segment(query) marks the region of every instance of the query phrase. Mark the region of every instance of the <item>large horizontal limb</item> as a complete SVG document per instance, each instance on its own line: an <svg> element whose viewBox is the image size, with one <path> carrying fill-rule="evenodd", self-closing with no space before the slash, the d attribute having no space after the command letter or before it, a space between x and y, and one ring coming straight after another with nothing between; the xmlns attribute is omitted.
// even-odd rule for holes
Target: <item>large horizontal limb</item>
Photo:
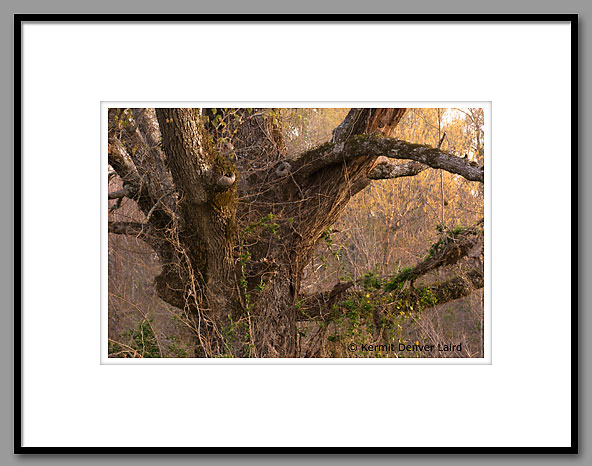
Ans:
<svg viewBox="0 0 592 466"><path fill-rule="evenodd" d="M440 267L455 264L465 257L476 257L481 255L483 250L483 240L482 219L472 227L458 230L446 231L441 239L432 246L427 258L420 262L412 268L404 271L400 273L391 279L391 283L395 284L407 281L412 281Z"/></svg>
<svg viewBox="0 0 592 466"><path fill-rule="evenodd" d="M147 233L148 229L148 225L138 222L130 222L108 221L108 233L127 235L142 237Z"/></svg>
<svg viewBox="0 0 592 466"><path fill-rule="evenodd" d="M458 231L452 231L446 232L441 240L433 246L427 258L411 269L407 269L395 276L381 280L384 284L383 288L386 293L397 289L398 300L403 294L404 300L414 306L415 298L423 296L428 289L436 299L436 305L465 296L473 290L483 286L483 274L481 270L472 270L463 276L459 276L439 284L417 288L412 286L406 290L402 288L405 282L414 280L440 267L458 263L462 258L471 257L482 252L483 248L483 231L481 227L483 219L471 227ZM356 282L349 282L345 283L339 283L329 292L322 292L301 298L303 320L309 318L324 317L332 312L332 306L340 299L342 294L348 291ZM362 278L357 283L362 282Z"/></svg>
<svg viewBox="0 0 592 466"><path fill-rule="evenodd" d="M379 161L366 177L361 177L354 183L349 188L352 195L357 193L364 189L371 184L372 181L377 180L393 179L410 176L414 176L429 168L428 166L415 161L404 163L396 163L383 157L384 160Z"/></svg>
<svg viewBox="0 0 592 466"><path fill-rule="evenodd" d="M154 234L154 229L146 223L137 222L109 221L108 224L108 232L114 234L133 236L142 240L157 252L161 252L161 246L163 246L163 242L161 237Z"/></svg>
<svg viewBox="0 0 592 466"><path fill-rule="evenodd" d="M433 300L433 306L443 304L467 296L474 291L483 288L484 284L484 280L483 271L478 269L471 269L470 271L440 283L415 288L411 287L396 294L398 303L404 303L407 311L417 310L422 308L425 297L430 293Z"/></svg>
<svg viewBox="0 0 592 466"><path fill-rule="evenodd" d="M316 172L326 167L356 159L360 157L377 157L382 156L395 159L413 160L433 168L442 169L451 173L460 175L469 180L484 183L484 167L468 160L444 152L438 149L423 145L415 144L391 138L384 138L374 135L357 135L344 142L324 144L320 147L304 153L295 161L293 166L294 176L298 179L304 179Z"/></svg>
<svg viewBox="0 0 592 466"><path fill-rule="evenodd" d="M439 283L418 287L412 287L392 293L392 303L398 303L399 307L397 311L410 312L425 307L426 296L430 297L434 306L446 303L467 296L474 291L484 287L483 271L477 269L473 269L465 273ZM299 321L315 320L320 321L330 321L341 315L339 304L333 306L335 301L331 300L334 289L325 296L321 295L308 297L300 302L298 317ZM352 284L343 284L344 297L353 298L357 295L362 298L366 291L346 291ZM380 313L388 313L389 306L386 302ZM327 306L328 302L332 306Z"/></svg>

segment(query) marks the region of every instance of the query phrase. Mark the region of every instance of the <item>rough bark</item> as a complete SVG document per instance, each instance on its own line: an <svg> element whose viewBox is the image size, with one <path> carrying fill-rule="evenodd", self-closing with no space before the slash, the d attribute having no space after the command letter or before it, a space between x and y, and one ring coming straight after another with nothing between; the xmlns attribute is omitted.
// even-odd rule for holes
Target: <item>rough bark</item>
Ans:
<svg viewBox="0 0 592 466"><path fill-rule="evenodd" d="M451 173L460 175L470 181L484 182L484 167L474 162L444 152L439 149L389 138L383 138L374 134L354 136L344 142L328 143L304 154L294 163L294 174L297 179L304 179L319 171L336 164L350 163L362 157L377 157L382 156L394 159L403 159L416 161L433 168L442 169Z"/></svg>
<svg viewBox="0 0 592 466"><path fill-rule="evenodd" d="M403 108L353 108L348 114L344 120L333 132L332 142L336 143L345 141L352 136L360 134L368 134L374 132L378 132L386 137L392 137L397 126L407 110Z"/></svg>
<svg viewBox="0 0 592 466"><path fill-rule="evenodd" d="M396 178L410 176L415 176L428 168L428 166L418 162L396 163L387 160L383 160L376 165L369 174L368 177L371 180L393 179Z"/></svg>
<svg viewBox="0 0 592 466"><path fill-rule="evenodd" d="M175 247L173 256L168 258L171 262L164 267L158 283L159 295L175 305L180 300L188 303L205 336L206 346L205 350L208 355L218 355L223 349L220 330L228 316L236 305L236 295L233 291L234 275L234 261L233 254L237 197L235 184L221 186L218 182L221 176L234 173L234 164L220 155L212 145L196 109L157 109L156 113L161 131L166 160L179 197L179 220L172 230L172 240Z"/></svg>
<svg viewBox="0 0 592 466"><path fill-rule="evenodd" d="M484 287L484 281L483 270L477 269L471 269L465 273L439 283L404 289L393 294L391 302L405 303L396 310L407 312L422 309L422 300L428 291L430 296L434 301L435 305L440 305L466 296L479 289ZM339 304L339 300L356 294L363 295L366 291L347 291L354 283L342 284L342 293L334 297L334 291L316 294L303 300L300 308L299 321L307 321L311 320L322 321L328 321L333 320L341 314L341 309L333 304ZM389 312L388 301L381 309L382 313Z"/></svg>
<svg viewBox="0 0 592 466"><path fill-rule="evenodd" d="M483 250L483 242L484 240L482 227L483 219L475 225L475 226L455 232L445 232L442 238L433 246L427 258L415 266L411 269L406 271L400 275L400 279L412 282L418 278L436 269L444 266L456 264L461 259L465 257L478 258Z"/></svg>

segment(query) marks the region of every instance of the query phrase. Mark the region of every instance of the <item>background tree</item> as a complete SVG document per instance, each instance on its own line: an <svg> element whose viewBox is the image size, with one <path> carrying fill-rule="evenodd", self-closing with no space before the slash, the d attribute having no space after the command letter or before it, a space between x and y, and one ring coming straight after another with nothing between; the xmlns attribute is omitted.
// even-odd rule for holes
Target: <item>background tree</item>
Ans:
<svg viewBox="0 0 592 466"><path fill-rule="evenodd" d="M482 230L477 222L449 229L444 222L454 225L459 209L445 209L456 195L482 215L483 152L482 147L482 115L477 108L447 113L435 108L433 113L402 109L109 109L109 146L111 217L109 224L110 237L117 235L140 238L152 251L149 259L161 267L153 283L158 297L181 312L173 314L196 336L196 356L288 357L319 355L321 345L312 341L308 331L313 328L318 341L330 338L329 325L339 319L356 320L350 308L365 310L363 327L375 338L394 335L392 316L456 299L482 286L482 266L476 261L467 272L430 285L418 285L418 280L441 267L454 265L467 256L477 260L482 247ZM337 283L325 290L302 287L321 244L329 245L332 257L336 258L331 228L344 214L353 198L377 180L427 176L429 167L459 176L447 181L439 173L439 236L426 258L410 257L409 266L392 273L389 257L383 257L384 270L374 269L372 277L351 270L337 278ZM434 196L430 189L408 194L403 213L393 210L389 217L376 220L385 228L383 240L377 242L387 252L391 234L413 210L413 196ZM431 147L394 137L403 118L416 121L404 126L406 139L431 143ZM156 334L147 315L139 328L141 337ZM370 247L350 248L350 264L359 264L358 256ZM131 354L122 342L113 341L112 354ZM133 209L121 215L124 199L132 200ZM425 234L419 230L405 239L409 243ZM372 294L380 297L377 303L361 302ZM329 138L328 125L336 125L327 143L319 144ZM116 270L110 249L110 274ZM163 351L156 340L154 346L161 357ZM444 125L447 137L441 140Z"/></svg>

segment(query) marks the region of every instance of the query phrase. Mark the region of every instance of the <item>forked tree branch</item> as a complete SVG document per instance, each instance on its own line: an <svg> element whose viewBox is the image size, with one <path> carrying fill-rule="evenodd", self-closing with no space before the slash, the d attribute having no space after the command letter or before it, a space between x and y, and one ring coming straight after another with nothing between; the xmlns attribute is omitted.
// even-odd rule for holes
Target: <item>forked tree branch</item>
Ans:
<svg viewBox="0 0 592 466"><path fill-rule="evenodd" d="M158 204L162 211L164 206L167 214L175 210L175 198L173 194L175 191L170 173L164 164L165 157L161 145L161 134L154 108L133 108L132 112L136 128L128 136L130 143L137 149L130 155L136 167L144 176L144 182L149 193L153 204L152 209Z"/></svg>
<svg viewBox="0 0 592 466"><path fill-rule="evenodd" d="M416 161L433 168L442 169L451 173L460 175L469 180L484 183L484 167L468 160L444 152L438 149L423 145L414 144L391 138L384 138L374 135L357 135L344 142L324 144L320 147L304 153L293 163L295 178L302 180L307 178L317 171L329 166L353 160L364 156L377 157L382 156L395 159L403 159Z"/></svg>
<svg viewBox="0 0 592 466"><path fill-rule="evenodd" d="M429 252L428 257L411 269L401 273L393 278L394 280L405 281L413 281L431 271L443 266L456 264L463 258L468 256L473 257L479 256L483 251L483 240L482 219L475 226L460 231L456 233L449 231L444 234L443 238L436 243Z"/></svg>
<svg viewBox="0 0 592 466"><path fill-rule="evenodd" d="M146 223L136 222L131 222L109 221L108 224L108 233L131 236L141 239L157 252L161 251L163 245L166 245L161 236L157 236L151 226Z"/></svg>
<svg viewBox="0 0 592 466"><path fill-rule="evenodd" d="M139 188L141 184L141 178L136 169L132 161L131 161L123 144L118 138L110 137L108 147L108 160L109 164L120 177L125 182L130 184L136 188Z"/></svg>
<svg viewBox="0 0 592 466"><path fill-rule="evenodd" d="M405 309L396 309L403 312L413 311L424 307L423 301L428 294L434 301L434 306L465 297L474 291L484 287L483 271L476 269L471 269L470 271L440 283L418 287L413 287L399 291L393 299L400 303L404 303ZM330 321L341 315L339 306L326 306L330 301L332 305L335 300L331 300L331 291L326 296L320 295L304 299L299 309L298 321L305 321L313 320ZM344 290L348 297L357 294L362 294L366 291L359 291L353 292ZM381 312L384 313L388 311L386 305Z"/></svg>
<svg viewBox="0 0 592 466"><path fill-rule="evenodd" d="M169 221L176 208L175 192L170 173L165 165L160 140L160 132L154 109L110 109L109 163L115 171L123 180L123 189L109 194L109 199L121 199L125 197L132 198L145 215L151 212L150 224L162 229Z"/></svg>
<svg viewBox="0 0 592 466"><path fill-rule="evenodd" d="M480 226L484 220L480 220L472 227L455 233L446 231L445 237L433 246L428 257L411 269L406 270L393 277L381 281L391 286L391 290L396 288L400 290L397 295L397 300L409 303L411 310L427 290L436 298L436 304L441 304L467 295L474 290L483 287L483 272L479 268L441 283L417 288L412 286L408 290L403 289L403 283L414 280L440 267L455 264L465 257L471 257L481 253L483 249L483 231ZM329 318L333 314L332 307L354 284L363 281L363 279L354 282L339 283L331 290L303 297L301 301L301 314L300 321L308 318Z"/></svg>
<svg viewBox="0 0 592 466"><path fill-rule="evenodd" d="M387 137L392 137L396 127L406 112L406 108L351 108L348 114L339 126L333 130L332 142L336 143L345 141L354 135L363 134L369 134L375 131Z"/></svg>

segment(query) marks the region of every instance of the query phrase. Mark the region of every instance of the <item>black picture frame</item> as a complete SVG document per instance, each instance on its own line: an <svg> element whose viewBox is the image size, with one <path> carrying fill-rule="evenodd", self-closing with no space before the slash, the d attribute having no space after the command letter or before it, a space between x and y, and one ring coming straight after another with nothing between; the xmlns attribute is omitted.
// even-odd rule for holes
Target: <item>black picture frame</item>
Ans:
<svg viewBox="0 0 592 466"><path fill-rule="evenodd" d="M547 454L577 454L579 433L578 392L578 343L578 214L579 210L578 197L578 14L572 14L326 14L14 14L14 179L15 187L14 210L15 265L14 350L14 454L185 454L279 454L289 453L308 454ZM27 447L22 445L22 333L22 221L22 164L21 160L22 142L22 60L22 26L26 22L182 22L305 22L322 23L345 22L349 23L388 22L508 22L570 22L571 28L571 252L571 445L567 447L320 447Z"/></svg>

